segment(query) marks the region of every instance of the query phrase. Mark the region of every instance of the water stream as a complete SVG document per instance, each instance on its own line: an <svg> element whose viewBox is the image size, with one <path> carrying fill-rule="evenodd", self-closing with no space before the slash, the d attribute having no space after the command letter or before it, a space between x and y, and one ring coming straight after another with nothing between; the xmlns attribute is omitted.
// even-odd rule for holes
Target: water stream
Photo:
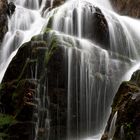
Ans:
<svg viewBox="0 0 140 140"><path fill-rule="evenodd" d="M139 59L140 55L138 52L140 52L139 47L140 37L139 35L140 31L139 20L133 19L128 17L120 16L114 12L108 0L69 0L59 7L48 11L48 8L42 15L42 11L45 4L45 0L42 0L41 5L39 0L15 0L16 10L13 16L9 20L9 29L4 39L1 48L0 46L2 52L0 56L0 81L2 81L5 71L21 45L25 42L30 40L32 36L40 33L45 25L51 28L65 50L65 56L67 56L68 74L68 83L67 87L68 91L68 97L67 102L68 106L67 123L67 140L75 139L78 140L99 140L100 135L106 123L112 101L113 98L122 80L128 80L133 72L140 67ZM109 44L104 46L96 43L89 33L93 27L92 26L91 22L96 9L95 6L99 7L106 18L109 30ZM73 132L73 128L77 128L76 129L75 132ZM51 8L52 6L52 1L51 2ZM46 138L49 140L49 137Z"/></svg>

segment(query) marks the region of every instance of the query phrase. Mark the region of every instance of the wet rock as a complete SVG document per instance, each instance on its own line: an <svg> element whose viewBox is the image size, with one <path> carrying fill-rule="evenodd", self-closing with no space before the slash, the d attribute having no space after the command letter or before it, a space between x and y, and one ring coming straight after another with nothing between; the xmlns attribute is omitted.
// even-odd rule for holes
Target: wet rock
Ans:
<svg viewBox="0 0 140 140"><path fill-rule="evenodd" d="M2 41L4 36L8 29L8 22L7 15L8 5L7 0L0 0L0 44Z"/></svg>
<svg viewBox="0 0 140 140"><path fill-rule="evenodd" d="M109 49L109 30L107 22L105 18L105 17L102 12L99 8L94 6L94 5L87 3L82 7L82 16L81 23L82 27L81 33L83 38L89 39L95 43L96 44L101 46L106 49ZM74 35L78 36L78 16L76 7L73 12L73 21L74 31Z"/></svg>
<svg viewBox="0 0 140 140"><path fill-rule="evenodd" d="M101 10L97 7L88 3L86 3L82 8L82 27L82 31L81 31L84 38L89 39L95 43L96 44L101 46L106 49L109 49L109 30L107 22L104 15L103 14ZM76 9L75 10L73 13L74 17L73 18L74 34L78 35L78 27L77 23L78 21L78 17Z"/></svg>
<svg viewBox="0 0 140 140"><path fill-rule="evenodd" d="M37 125L33 122L18 122L10 126L8 131L10 139L11 140L11 139L16 140L33 140L35 137L35 125Z"/></svg>
<svg viewBox="0 0 140 140"><path fill-rule="evenodd" d="M16 6L15 5L13 2L10 2L8 5L8 11L7 11L9 16L11 16L15 11Z"/></svg>
<svg viewBox="0 0 140 140"><path fill-rule="evenodd" d="M65 0L55 0L53 3L53 8L57 7L63 4L64 4Z"/></svg>
<svg viewBox="0 0 140 140"><path fill-rule="evenodd" d="M98 42L96 43L102 46L106 49L109 49L109 30L107 22L104 15L103 14L99 8L95 7L95 11L96 11L93 16L93 28L92 26L93 32L92 31L93 35L92 35L95 42Z"/></svg>
<svg viewBox="0 0 140 140"><path fill-rule="evenodd" d="M130 81L126 82L123 82L118 90L118 91L114 98L112 106L112 111L107 124L104 134L102 137L102 140L108 140L111 138L109 134L110 133L111 133L110 127L111 129L111 122L112 124L114 114L117 112L117 119L115 125L115 130L114 134L112 138L114 140L121 140L119 139L128 140L138 140L140 136L139 127L140 129L140 119L139 121L140 113L140 86L139 82L140 78L140 70L139 70L135 72L134 73Z"/></svg>
<svg viewBox="0 0 140 140"><path fill-rule="evenodd" d="M108 134L104 134L101 139L102 140L108 140Z"/></svg>
<svg viewBox="0 0 140 140"><path fill-rule="evenodd" d="M110 0L112 4L116 11L123 15L127 15L135 18L140 18L140 9L139 11L140 7L140 1L138 0Z"/></svg>
<svg viewBox="0 0 140 140"><path fill-rule="evenodd" d="M66 26L66 20L67 16L69 19L69 15L67 15L67 11L64 10L65 15L63 17L63 14L61 18L60 14L58 20L59 23L57 27L59 32L65 32L66 29L65 28L67 27L67 29L70 35L75 36L79 36L82 38L84 38L90 40L96 44L104 48L105 49L110 49L109 38L109 30L107 21L101 10L93 5L87 2L85 2L81 7L81 19L79 19L79 17L78 12L79 12L77 8L74 8L72 11L72 16L70 17L72 22L68 24L70 25L69 26ZM62 9L58 9L58 11L56 10L56 11L52 17L50 18L48 23L47 28L53 28L53 22L57 22L55 20L55 15L57 18L57 12L62 11L60 10ZM81 22L81 31L79 31L78 22ZM74 29L71 29L71 25L72 27ZM82 21L77 21L80 20Z"/></svg>
<svg viewBox="0 0 140 140"><path fill-rule="evenodd" d="M46 10L50 10L57 7L62 6L60 5L64 4L65 0L55 0L52 2L51 0L47 0L49 1L46 1L45 7L44 7L42 12L44 13Z"/></svg>
<svg viewBox="0 0 140 140"><path fill-rule="evenodd" d="M5 78L4 78L0 87L0 99L1 105L4 111L3 114L8 114L14 116L14 117L18 123L9 127L9 126L5 127L6 131L10 138L10 139L17 140L29 140L34 139L35 135L35 124L37 123L38 119L35 114L38 114L38 103L36 99L37 93L37 79L35 79L36 67L37 58L38 48L43 47L41 48L46 47L46 43L41 40L36 41L35 37L31 42L26 43L21 47L11 63L5 74ZM18 64L20 64L18 68L17 67Z"/></svg>
<svg viewBox="0 0 140 140"><path fill-rule="evenodd" d="M20 122L12 126L7 128L10 139L19 140L23 140L34 139L31 137L36 135L30 131L33 129L34 132L35 127L30 126L27 122L32 123L30 122L36 123L40 118L38 136L45 139L48 134L50 129L56 131L51 131L50 137L55 137L56 140L60 135L61 130L61 137L65 137L63 136L66 135L66 123L67 111L66 113L67 106L66 81L65 75L64 58L64 53L62 48L56 49L55 40L51 39L50 38L51 42L47 43L48 36L45 33L44 35L40 35L33 37L31 41L23 45L19 50L17 54L13 59L8 68L5 74L4 78L2 82L0 91L1 95L0 101L5 110L5 113L15 116L16 120ZM44 94L44 86L47 90ZM45 79L47 79L48 83L45 82ZM65 128L62 132L61 128ZM26 133L21 134L22 131ZM25 131L26 126L27 124L27 128ZM18 64L21 64L17 67L17 66ZM31 128L29 131L29 126ZM15 130L18 129L18 131Z"/></svg>

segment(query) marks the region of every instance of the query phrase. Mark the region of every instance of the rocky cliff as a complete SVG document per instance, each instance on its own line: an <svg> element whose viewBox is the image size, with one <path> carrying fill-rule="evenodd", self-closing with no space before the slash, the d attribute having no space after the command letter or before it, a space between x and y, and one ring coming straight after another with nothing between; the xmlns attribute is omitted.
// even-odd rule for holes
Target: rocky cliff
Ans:
<svg viewBox="0 0 140 140"><path fill-rule="evenodd" d="M39 110L39 98L43 96L43 93L38 91L43 89L38 89L40 84L41 84L42 80L44 81L45 76L48 75L46 69L48 69L49 76L47 79L52 82L49 82L49 93L48 96L51 96L53 100L57 102L57 97L60 97L54 92L57 92L62 98L64 92L61 83L60 86L56 85L56 76L60 75L60 79L57 77L60 82L62 80L64 72L61 72L61 76L59 70L62 65L57 64L60 55L62 54L57 52L58 55L55 55L55 60L52 64L52 70L50 70L49 66L46 68L51 55L53 54L55 49L54 42L50 42L50 49L47 43L47 34L34 37L31 41L23 45L19 50L17 54L10 65L2 82L0 90L1 96L0 95L2 113L1 114L0 119L5 118L6 122L9 117L13 120L6 123L0 124L2 136L3 139L24 140L32 140L35 136L36 126L39 116L47 115L47 110L49 106L43 109ZM42 138L44 135L45 127L41 126L38 129L38 133ZM50 107L55 114L55 102L54 105L52 100ZM54 113L51 117L52 118L56 116ZM8 118L2 117L5 115ZM54 120L51 122L55 124ZM16 66L20 63L19 67ZM60 104L64 102L61 101ZM51 93L50 92L52 88Z"/></svg>

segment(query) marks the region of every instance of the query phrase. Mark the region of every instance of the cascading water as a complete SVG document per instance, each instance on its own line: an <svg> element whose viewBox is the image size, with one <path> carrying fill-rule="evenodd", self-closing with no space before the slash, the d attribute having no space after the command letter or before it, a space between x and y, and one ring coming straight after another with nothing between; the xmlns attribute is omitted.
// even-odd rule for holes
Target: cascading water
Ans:
<svg viewBox="0 0 140 140"><path fill-rule="evenodd" d="M109 132L109 139L112 140L113 137L115 132L116 127L115 123L116 125L117 116L117 112L116 112L113 117L110 127Z"/></svg>
<svg viewBox="0 0 140 140"><path fill-rule="evenodd" d="M68 93L68 112L67 119L68 117L67 126L68 129L67 134L69 140L75 137L80 140L83 136L89 136L94 134L99 133L105 122L109 109L110 104L117 89L122 80L121 78L125 73L132 65L136 64L139 59L139 54L137 53L139 49L139 45L137 43L139 40L138 32L133 27L139 23L138 21L130 19L133 26L130 30L130 24L127 17L122 17L110 11L106 10L106 7L100 6L101 2L97 3L96 1L91 2L90 0L76 2L73 0L69 1L60 7L50 12L51 18L50 17L51 27L48 22L48 27L54 30L59 32L59 36L62 36L62 38L60 38L61 42L65 42L63 36L67 37L63 34L69 34L68 38L73 42L72 44L73 48L68 47L66 52L66 56L68 56ZM101 9L107 20L109 31L109 36L110 40L108 45L103 46L94 41L93 34L91 36L90 33L92 28L92 22L93 14L96 10L94 6L99 6ZM135 37L136 40L132 39ZM78 38L78 43L76 43Z"/></svg>
<svg viewBox="0 0 140 140"><path fill-rule="evenodd" d="M31 2L30 0L28 1L24 0L18 1L19 0L15 1L16 7L15 13L10 17L9 16L8 31L5 36L3 42L1 46L0 65L0 80L1 82L6 69L8 66L12 58L13 58L17 51L20 45L24 43L25 42L30 40L32 36L40 33L45 21L41 16L41 14L39 10L39 4L38 0L34 1ZM34 10L35 8L37 10ZM10 2L13 0L9 1ZM32 8L33 10L31 10Z"/></svg>
<svg viewBox="0 0 140 140"><path fill-rule="evenodd" d="M42 15L41 11L44 6L46 1L42 0L40 5L40 0L20 0L15 2L17 7L13 16L9 20L9 30L5 36L3 43L1 47L2 52L0 62L0 82L2 79L5 71L14 55L15 55L20 45L25 42L31 39L32 36L39 34L44 26L45 25L49 28L51 28L65 51L67 67L67 97L68 95L67 104L67 140L76 139L76 140L87 139L101 139L98 137L88 138L88 137L101 133L107 118L113 97L121 81L129 77L123 77L127 71L129 69L137 64L137 68L140 66L138 65L139 59L139 44L140 38L138 35L140 31L139 21L126 17L122 17L113 12L108 0L105 1L101 0L78 0L69 0L59 7L49 11L48 9ZM94 19L95 17L94 12L101 16L102 12L107 22L107 26L109 33L104 34L104 38L101 39L103 43L95 40L97 31L93 26L95 23ZM40 122L40 126L48 125L49 128L49 121L46 117L45 122ZM43 91L42 92L43 98L45 97L46 87L42 82ZM43 99L41 99L42 108L46 107ZM47 135L45 139L51 139ZM46 78L43 82L46 83ZM52 6L52 1L51 2L51 8ZM40 16L43 15L43 18Z"/></svg>

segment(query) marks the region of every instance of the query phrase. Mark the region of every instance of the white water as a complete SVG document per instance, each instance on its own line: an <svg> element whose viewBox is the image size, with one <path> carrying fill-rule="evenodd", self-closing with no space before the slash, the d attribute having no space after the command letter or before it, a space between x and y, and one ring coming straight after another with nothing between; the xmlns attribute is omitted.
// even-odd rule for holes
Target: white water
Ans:
<svg viewBox="0 0 140 140"><path fill-rule="evenodd" d="M9 20L8 27L8 31L5 36L2 44L0 48L1 49L0 62L0 82L1 82L5 72L10 62L15 55L20 45L30 40L32 36L36 35L40 33L42 28L45 23L45 21L41 16L38 5L38 0L34 1L36 0L31 1L29 0L29 4L25 7L25 5L24 7L26 0L20 0L22 1L17 0L16 2L15 0L16 7L15 12ZM36 9L38 10L32 10L28 8ZM10 0L9 1L10 3Z"/></svg>
<svg viewBox="0 0 140 140"><path fill-rule="evenodd" d="M140 38L139 34L140 32L139 21L126 17L120 16L113 12L108 0L70 0L60 7L53 10L44 12L44 18L41 17L41 11L45 4L45 0L42 1L42 5L40 7L38 0L17 0L15 2L17 7L15 12L11 19L9 19L9 30L4 39L3 43L1 47L2 54L0 55L1 59L0 64L0 82L10 62L15 55L20 45L27 41L31 40L31 37L41 32L44 25L51 19L53 24L49 28L53 29L60 40L60 42L64 47L66 55L68 59L68 120L67 118L68 128L67 132L68 134L68 140L71 140L72 135L73 123L71 120L74 114L81 117L77 117L74 123L77 130L77 140L84 139L81 137L88 137L83 140L96 140L100 139L100 134L94 137L93 135L100 132L104 126L108 115L111 102L114 95L118 87L122 80L130 78L131 74L137 69L140 68L139 55L139 46ZM94 8L89 7L93 5L100 7L106 18L109 27L110 39L110 48L108 51L102 48L102 46L98 45L90 38L88 38L88 33L93 27L89 24L92 14L96 11L90 11ZM83 133L81 132L86 131L84 136L78 133ZM82 16L84 12L85 17ZM85 29L86 33L82 31ZM72 67L75 66L75 69ZM87 2L89 3L87 6Z"/></svg>
<svg viewBox="0 0 140 140"><path fill-rule="evenodd" d="M124 126L122 124L120 131L120 140L121 140L125 139L124 130Z"/></svg>
<svg viewBox="0 0 140 140"><path fill-rule="evenodd" d="M109 139L112 140L113 137L115 133L116 127L117 113L116 111L112 119L109 130Z"/></svg>
<svg viewBox="0 0 140 140"><path fill-rule="evenodd" d="M81 139L84 132L88 136L99 132L104 125L106 121L109 111L109 107L111 104L113 97L116 92L118 87L123 80L128 79L128 74L123 78L127 70L138 63L140 54L138 54L140 45L137 43L140 41L140 37L138 35L140 31L139 21L126 17L122 17L111 11L110 5L108 3L107 7L100 1L94 1L86 0L79 1L71 0L66 3L59 8L55 9L49 13L53 15L51 19L53 22L51 28L59 32L60 39L63 44L66 48L66 55L68 58L68 123L68 140L71 140L73 136L73 127L76 126L77 139ZM110 49L107 51L100 46L99 46L90 38L88 38L88 32L85 31L91 31L92 27L89 23L92 19L92 15L95 11L91 8L91 4L99 6L106 17L109 28L110 38ZM66 47L71 45L66 43L69 39L73 47L74 48ZM72 121L73 116L78 116L73 120Z"/></svg>

